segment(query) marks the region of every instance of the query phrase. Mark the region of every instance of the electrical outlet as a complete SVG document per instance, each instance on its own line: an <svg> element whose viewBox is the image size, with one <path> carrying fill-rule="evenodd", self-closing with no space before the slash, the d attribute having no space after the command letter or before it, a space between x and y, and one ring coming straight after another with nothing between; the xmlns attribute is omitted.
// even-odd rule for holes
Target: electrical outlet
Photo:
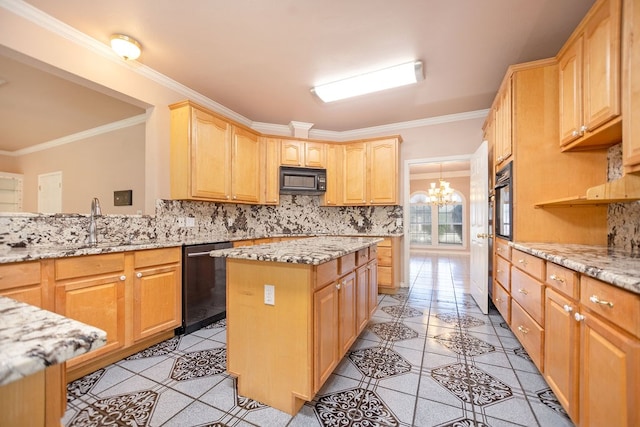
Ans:
<svg viewBox="0 0 640 427"><path fill-rule="evenodd" d="M195 218L193 217L186 217L186 227L194 227L195 225Z"/></svg>
<svg viewBox="0 0 640 427"><path fill-rule="evenodd" d="M275 285L265 284L264 287L264 303L268 305L275 305Z"/></svg>

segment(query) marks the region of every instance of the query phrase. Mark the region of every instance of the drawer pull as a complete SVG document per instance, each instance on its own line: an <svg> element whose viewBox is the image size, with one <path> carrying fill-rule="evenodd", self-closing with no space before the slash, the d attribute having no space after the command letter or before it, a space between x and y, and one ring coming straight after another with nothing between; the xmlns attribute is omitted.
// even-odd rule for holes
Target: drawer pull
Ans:
<svg viewBox="0 0 640 427"><path fill-rule="evenodd" d="M337 283L336 285L336 289L340 290L341 288L341 283Z"/></svg>
<svg viewBox="0 0 640 427"><path fill-rule="evenodd" d="M518 329L521 333L526 335L529 331L530 330L526 328L521 325L522 326L518 326L517 330Z"/></svg>
<svg viewBox="0 0 640 427"><path fill-rule="evenodd" d="M525 269L527 265L527 261L524 259L519 259L518 262L519 263L523 265L524 268L525 266Z"/></svg>
<svg viewBox="0 0 640 427"><path fill-rule="evenodd" d="M497 248L496 249L497 252L501 252L502 250L503 249L499 247Z"/></svg>
<svg viewBox="0 0 640 427"><path fill-rule="evenodd" d="M500 298L496 297L495 300L496 302L501 303L503 300Z"/></svg>
<svg viewBox="0 0 640 427"><path fill-rule="evenodd" d="M556 276L555 274L551 274L550 277L550 279L561 283L565 283L565 279L561 277Z"/></svg>
<svg viewBox="0 0 640 427"><path fill-rule="evenodd" d="M579 322L584 320L585 318L585 316L579 313L575 313L574 316L575 320Z"/></svg>
<svg viewBox="0 0 640 427"><path fill-rule="evenodd" d="M523 288L519 289L518 288L518 292L525 295L525 296L528 295L529 292L525 289L521 289Z"/></svg>
<svg viewBox="0 0 640 427"><path fill-rule="evenodd" d="M126 276L125 275L121 275L119 279L122 281L125 281L126 280Z"/></svg>
<svg viewBox="0 0 640 427"><path fill-rule="evenodd" d="M503 271L499 269L497 269L497 273L502 273Z"/></svg>
<svg viewBox="0 0 640 427"><path fill-rule="evenodd" d="M137 272L139 273L136 273L136 277L138 278L142 278L143 274L141 272Z"/></svg>
<svg viewBox="0 0 640 427"><path fill-rule="evenodd" d="M592 295L589 299L592 303L604 305L610 306L608 307L613 308L614 304L612 302L608 301L600 300L596 295Z"/></svg>
<svg viewBox="0 0 640 427"><path fill-rule="evenodd" d="M570 305L565 304L563 307L564 311L568 313L569 313L574 310L573 309Z"/></svg>

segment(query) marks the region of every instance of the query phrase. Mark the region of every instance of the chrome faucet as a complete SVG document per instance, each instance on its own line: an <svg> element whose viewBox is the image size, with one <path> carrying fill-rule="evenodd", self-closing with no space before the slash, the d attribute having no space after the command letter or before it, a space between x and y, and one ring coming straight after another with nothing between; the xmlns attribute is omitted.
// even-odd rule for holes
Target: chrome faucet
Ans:
<svg viewBox="0 0 640 427"><path fill-rule="evenodd" d="M97 197L92 198L91 206L90 219L89 230L88 245L97 245L97 232L96 217L97 217L102 215L101 210L100 203Z"/></svg>

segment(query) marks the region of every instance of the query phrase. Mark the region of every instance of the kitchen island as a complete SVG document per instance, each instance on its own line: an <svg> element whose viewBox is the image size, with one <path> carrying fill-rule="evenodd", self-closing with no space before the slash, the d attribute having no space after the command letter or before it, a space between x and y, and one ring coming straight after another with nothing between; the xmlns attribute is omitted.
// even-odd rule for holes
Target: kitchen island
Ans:
<svg viewBox="0 0 640 427"><path fill-rule="evenodd" d="M106 344L106 333L99 329L22 302L0 296L0 425L45 425L50 426L59 425L66 407L66 384L63 364L66 360L91 351Z"/></svg>
<svg viewBox="0 0 640 427"><path fill-rule="evenodd" d="M383 239L377 238L330 237L326 236L269 244L249 246L213 251L212 256L227 257L227 371L237 377L238 393L291 414L296 414L305 402L312 400L369 320L377 305L377 269L376 244Z"/></svg>

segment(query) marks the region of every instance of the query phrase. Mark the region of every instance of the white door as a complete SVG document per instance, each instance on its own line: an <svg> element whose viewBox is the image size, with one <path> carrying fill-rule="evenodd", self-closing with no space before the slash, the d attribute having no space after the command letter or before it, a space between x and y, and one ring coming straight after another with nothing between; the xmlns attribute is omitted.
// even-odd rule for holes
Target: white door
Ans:
<svg viewBox="0 0 640 427"><path fill-rule="evenodd" d="M487 141L483 141L481 145L471 158L470 167L471 171L470 182L470 264L471 293L483 314L488 314L488 241L489 236L488 223L488 145Z"/></svg>
<svg viewBox="0 0 640 427"><path fill-rule="evenodd" d="M43 213L62 213L62 172L54 172L52 173L42 174L38 175L38 212Z"/></svg>

